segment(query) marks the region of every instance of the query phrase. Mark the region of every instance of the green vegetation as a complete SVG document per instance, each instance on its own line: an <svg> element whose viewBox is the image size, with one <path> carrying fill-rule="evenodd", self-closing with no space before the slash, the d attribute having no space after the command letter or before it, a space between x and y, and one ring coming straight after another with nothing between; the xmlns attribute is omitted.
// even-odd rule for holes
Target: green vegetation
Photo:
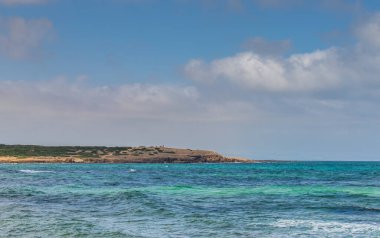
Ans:
<svg viewBox="0 0 380 238"><path fill-rule="evenodd" d="M0 156L28 157L44 156L57 157L71 157L94 158L98 158L103 155L126 155L130 154L137 155L141 155L145 153L152 153L156 154L162 150L158 147L116 147L94 146L48 146L26 145L8 145L0 144Z"/></svg>

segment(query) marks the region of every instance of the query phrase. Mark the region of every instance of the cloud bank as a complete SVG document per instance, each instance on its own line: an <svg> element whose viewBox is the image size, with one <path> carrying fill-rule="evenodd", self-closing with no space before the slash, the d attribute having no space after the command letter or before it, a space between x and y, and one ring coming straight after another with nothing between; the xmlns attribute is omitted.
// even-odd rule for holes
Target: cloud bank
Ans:
<svg viewBox="0 0 380 238"><path fill-rule="evenodd" d="M249 109L245 105L236 101L224 102L222 104L209 101L201 96L196 88L192 86L179 86L144 84L127 84L116 86L91 86L79 79L84 76L79 76L77 80L70 80L64 76L60 76L53 80L45 81L0 81L0 109L2 113L7 114L22 115L26 113L30 116L43 117L59 117L64 116L72 117L73 120L82 118L107 118L114 119L119 118L130 119L134 118L141 119L163 119L171 121L213 121L236 120L243 119L242 115L238 115L239 108L244 110Z"/></svg>

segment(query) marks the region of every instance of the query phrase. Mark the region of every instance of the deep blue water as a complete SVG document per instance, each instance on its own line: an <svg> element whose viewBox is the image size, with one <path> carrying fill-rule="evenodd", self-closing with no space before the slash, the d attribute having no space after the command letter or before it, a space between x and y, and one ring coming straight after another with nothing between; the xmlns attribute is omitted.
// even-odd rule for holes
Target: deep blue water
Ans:
<svg viewBox="0 0 380 238"><path fill-rule="evenodd" d="M0 164L0 237L380 237L380 162L291 162L285 163L241 164Z"/></svg>

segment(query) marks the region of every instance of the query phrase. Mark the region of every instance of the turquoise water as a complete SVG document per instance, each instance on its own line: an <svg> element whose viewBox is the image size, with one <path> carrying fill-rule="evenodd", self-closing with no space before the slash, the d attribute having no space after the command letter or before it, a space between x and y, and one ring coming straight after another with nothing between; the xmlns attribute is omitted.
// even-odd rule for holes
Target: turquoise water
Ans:
<svg viewBox="0 0 380 238"><path fill-rule="evenodd" d="M285 163L242 164L47 164L0 164L0 237L380 237L380 162L291 162Z"/></svg>

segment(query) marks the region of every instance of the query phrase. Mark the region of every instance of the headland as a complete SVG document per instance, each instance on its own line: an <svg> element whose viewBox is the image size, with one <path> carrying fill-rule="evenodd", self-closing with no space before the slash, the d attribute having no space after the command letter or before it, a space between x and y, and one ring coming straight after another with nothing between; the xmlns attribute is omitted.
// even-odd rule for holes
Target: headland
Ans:
<svg viewBox="0 0 380 238"><path fill-rule="evenodd" d="M93 146L50 146L28 145L0 145L0 163L254 163L259 161L241 158L226 157L216 152L205 150L201 150L183 149L160 146L119 147Z"/></svg>

